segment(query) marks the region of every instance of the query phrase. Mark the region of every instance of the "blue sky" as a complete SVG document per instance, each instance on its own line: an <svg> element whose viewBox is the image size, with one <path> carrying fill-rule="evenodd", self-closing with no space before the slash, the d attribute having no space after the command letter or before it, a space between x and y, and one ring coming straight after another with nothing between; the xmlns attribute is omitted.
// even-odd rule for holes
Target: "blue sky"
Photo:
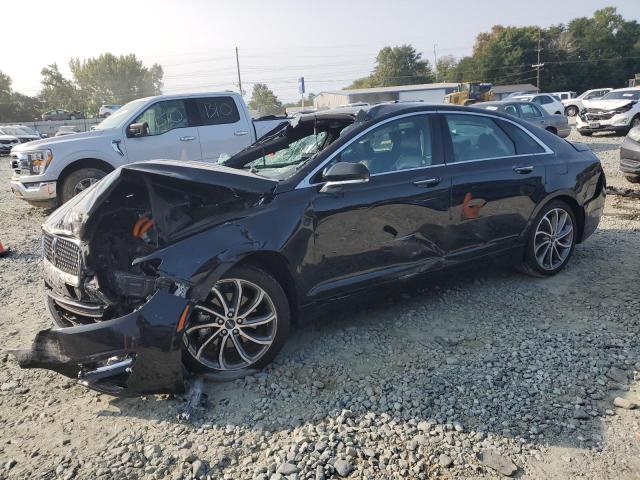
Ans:
<svg viewBox="0 0 640 480"><path fill-rule="evenodd" d="M539 0L535 1L493 0L422 1L410 0L379 1L343 0L298 1L290 0L235 0L130 1L112 0L108 2L30 0L27 12L20 2L3 2L2 17L13 19L2 26L4 44L0 58L0 70L12 76L15 91L35 95L40 89L40 69L47 64L57 62L65 74L70 57L86 58L108 51L117 54L133 52L147 64L159 62L165 69L165 92L212 91L237 88L234 48L239 47L243 86L249 92L254 82L266 82L283 101L298 99L296 80L301 74L306 77L307 91L316 92L341 88L356 78L367 75L373 66L376 52L386 45L412 44L432 62L435 43L439 55L451 54L457 57L470 53L476 35L495 24L547 26L567 22L576 16L590 16L596 9L614 5L625 18L640 20L640 0L611 1L583 0Z"/></svg>

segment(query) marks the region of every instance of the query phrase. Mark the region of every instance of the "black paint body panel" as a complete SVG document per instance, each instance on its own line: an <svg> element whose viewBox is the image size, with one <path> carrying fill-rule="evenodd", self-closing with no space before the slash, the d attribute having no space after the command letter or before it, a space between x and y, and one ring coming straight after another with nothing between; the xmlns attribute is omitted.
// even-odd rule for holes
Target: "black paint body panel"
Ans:
<svg viewBox="0 0 640 480"><path fill-rule="evenodd" d="M255 255L277 261L286 271L293 311L301 312L366 289L484 257L509 253L521 258L528 231L541 208L554 198L562 198L573 206L582 227L578 241L586 239L596 229L604 204L605 177L598 159L590 150L574 145L528 123L500 113L489 114L516 124L532 133L548 147L547 153L453 164L450 140L446 141L441 119L440 142L434 152L438 157L432 166L372 176L367 183L349 185L323 193L315 171L340 148L377 123L401 115L463 111L487 115L485 110L450 106L411 104L396 104L373 107L362 120L286 181L277 182L224 167L201 167L192 163L185 166L155 162L125 167L131 171L227 186L241 195L243 191L263 194L262 200L229 220L171 244L147 256L144 260L158 259L160 274L189 284L189 300L158 292L138 311L115 320L89 326L43 331L36 339L32 356L24 356L23 366L50 368L71 377L78 375L77 363L114 353L132 352L137 357L124 391L109 393L130 395L177 390L181 384L180 335L175 332L177 319L188 302L203 300L215 282L232 266ZM99 185L104 194L95 198L100 202L115 186ZM533 167L530 173L517 173L514 168L525 164ZM119 182L120 177L116 172L101 182ZM96 205L85 205L85 211L94 213ZM50 355L52 345L64 356Z"/></svg>

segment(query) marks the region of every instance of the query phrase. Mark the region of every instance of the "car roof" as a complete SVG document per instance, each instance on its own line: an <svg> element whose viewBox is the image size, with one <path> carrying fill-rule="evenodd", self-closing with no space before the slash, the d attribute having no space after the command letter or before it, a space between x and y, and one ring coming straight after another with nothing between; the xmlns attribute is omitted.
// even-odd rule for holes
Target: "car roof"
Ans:
<svg viewBox="0 0 640 480"><path fill-rule="evenodd" d="M625 91L629 91L631 92L640 90L640 87L627 87L625 88L614 89L611 91L616 92Z"/></svg>

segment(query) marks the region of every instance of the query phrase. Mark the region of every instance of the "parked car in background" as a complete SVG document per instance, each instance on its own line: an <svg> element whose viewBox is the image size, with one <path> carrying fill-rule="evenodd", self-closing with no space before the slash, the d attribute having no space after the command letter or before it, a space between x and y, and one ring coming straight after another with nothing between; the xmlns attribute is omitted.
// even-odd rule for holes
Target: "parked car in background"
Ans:
<svg viewBox="0 0 640 480"><path fill-rule="evenodd" d="M116 105L112 104L106 105L106 104L101 106L99 110L98 115L100 118L105 118L107 117L119 109L122 105Z"/></svg>
<svg viewBox="0 0 640 480"><path fill-rule="evenodd" d="M532 102L538 105L547 111L548 113L560 115L564 113L564 107L562 103L559 99L555 98L552 94L543 93L541 94L534 94L522 95L516 96L511 98L511 100L519 100L523 101Z"/></svg>
<svg viewBox="0 0 640 480"><path fill-rule="evenodd" d="M515 101L504 100L500 101L486 102L475 105L476 107L493 111L497 111L515 116L557 135L564 139L571 134L571 128L568 123L568 119L563 115L552 115L538 105L531 102Z"/></svg>
<svg viewBox="0 0 640 480"><path fill-rule="evenodd" d="M621 146L620 153L620 170L625 176L627 180L633 183L640 183L640 126L636 126L629 131Z"/></svg>
<svg viewBox="0 0 640 480"><path fill-rule="evenodd" d="M586 108L581 111L576 118L576 127L581 135L588 136L595 132L608 131L626 135L632 128L640 125L640 87L612 90L600 99L585 101Z"/></svg>
<svg viewBox="0 0 640 480"><path fill-rule="evenodd" d="M61 136L69 135L71 134L80 133L81 130L77 127L68 125L70 126L60 126L57 131L55 135L56 137Z"/></svg>
<svg viewBox="0 0 640 480"><path fill-rule="evenodd" d="M406 279L484 258L508 258L526 273L549 278L566 267L577 245L596 230L605 202L605 177L599 160L586 145L572 144L515 117L477 108L417 103L389 103L366 109L340 109L295 117L219 166L200 162L154 161L124 165L53 213L43 225L43 265L47 305L57 328L39 331L31 347L16 354L21 367L52 369L88 387L115 395L135 395L182 390L185 370L225 375L254 371L268 365L287 340L293 318L305 319L309 310Z"/></svg>
<svg viewBox="0 0 640 480"><path fill-rule="evenodd" d="M48 136L47 135L40 132L40 131L33 128L25 125L21 125L17 124L18 125L10 125L10 126L18 128L26 133L26 134L31 135L37 136L39 138L45 138Z"/></svg>
<svg viewBox="0 0 640 480"><path fill-rule="evenodd" d="M16 137L12 135L6 135L0 134L0 155L8 155L11 151L13 147L20 145L20 140Z"/></svg>
<svg viewBox="0 0 640 480"><path fill-rule="evenodd" d="M576 97L577 96L576 92L570 91L565 91L563 92L552 92L551 95L552 95L561 101L566 100L568 100Z"/></svg>
<svg viewBox="0 0 640 480"><path fill-rule="evenodd" d="M572 117L576 116L579 112L585 108L584 101L591 100L595 100L601 98L612 90L612 88L601 88L588 90L577 97L566 100L562 99L563 107L564 105L566 115Z"/></svg>
<svg viewBox="0 0 640 480"><path fill-rule="evenodd" d="M24 143L40 139L41 137L34 133L28 133L23 129L19 127L15 126L0 126L0 135L8 135L16 137L19 139L20 143Z"/></svg>
<svg viewBox="0 0 640 480"><path fill-rule="evenodd" d="M12 190L19 197L34 204L52 206L66 201L119 166L135 161L156 159L199 160L215 163L240 151L284 121L281 117L252 120L249 111L242 98L235 92L222 92L157 96L136 100L125 105L100 123L95 130L77 134L70 138L54 138L30 143L12 152L14 172L11 183Z"/></svg>
<svg viewBox="0 0 640 480"><path fill-rule="evenodd" d="M62 109L54 109L56 110L51 110L42 114L42 120L45 121L64 120L68 120L83 119L84 115L78 111L69 111Z"/></svg>

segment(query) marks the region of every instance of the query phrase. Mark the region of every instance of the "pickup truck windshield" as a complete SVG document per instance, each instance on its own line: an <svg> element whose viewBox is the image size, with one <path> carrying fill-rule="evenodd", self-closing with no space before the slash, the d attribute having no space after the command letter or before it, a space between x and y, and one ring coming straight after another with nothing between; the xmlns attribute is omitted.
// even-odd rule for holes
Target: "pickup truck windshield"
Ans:
<svg viewBox="0 0 640 480"><path fill-rule="evenodd" d="M147 102L145 100L137 100L130 102L123 106L97 125L94 130L104 130L119 127L121 127L124 121L134 112Z"/></svg>

